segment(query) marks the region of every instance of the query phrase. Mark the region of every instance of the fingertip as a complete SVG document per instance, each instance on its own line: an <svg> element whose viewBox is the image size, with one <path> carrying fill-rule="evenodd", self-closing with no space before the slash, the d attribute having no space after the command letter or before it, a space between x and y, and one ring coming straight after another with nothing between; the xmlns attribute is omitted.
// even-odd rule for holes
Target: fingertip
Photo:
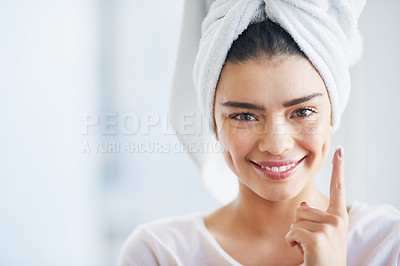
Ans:
<svg viewBox="0 0 400 266"><path fill-rule="evenodd" d="M342 160L344 156L344 150L342 146L340 145L338 145L336 149L338 152L338 158Z"/></svg>
<svg viewBox="0 0 400 266"><path fill-rule="evenodd" d="M294 239L289 239L287 235L286 237L286 240L287 244L291 247L293 247L297 245L297 242L295 241L292 240Z"/></svg>
<svg viewBox="0 0 400 266"><path fill-rule="evenodd" d="M300 204L301 207L310 207L312 206L308 205L308 203L304 201L303 200Z"/></svg>
<svg viewBox="0 0 400 266"><path fill-rule="evenodd" d="M343 162L344 156L344 150L342 146L340 145L338 145L335 150L335 152L332 159L332 164L334 164L334 165L338 163Z"/></svg>
<svg viewBox="0 0 400 266"><path fill-rule="evenodd" d="M344 148L340 145L339 144L336 148L336 150L335 154L337 154L337 156L341 161L344 157Z"/></svg>

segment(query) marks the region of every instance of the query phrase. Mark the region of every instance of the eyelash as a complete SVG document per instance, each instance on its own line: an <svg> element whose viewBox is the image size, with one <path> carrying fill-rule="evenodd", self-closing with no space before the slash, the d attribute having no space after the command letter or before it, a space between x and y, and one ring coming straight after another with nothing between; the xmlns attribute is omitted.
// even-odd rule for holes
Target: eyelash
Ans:
<svg viewBox="0 0 400 266"><path fill-rule="evenodd" d="M240 122L244 122L247 123L258 120L257 119L257 118L254 114L247 112L243 112L241 113L237 113L229 115L229 119L236 120ZM312 107L306 107L295 110L290 117L296 118L296 117L300 119L305 119L309 117L310 115L315 114L317 113L317 109L316 109ZM305 116L293 116L297 113L303 111L310 111L311 113ZM242 116L242 118L245 116L250 116L254 118L253 120L247 119L239 119L239 116Z"/></svg>
<svg viewBox="0 0 400 266"><path fill-rule="evenodd" d="M236 120L240 122L244 122L246 123L257 120L256 116L254 114L246 112L241 112L243 113L237 113L229 115L229 118L233 120ZM251 116L255 119L254 120L242 119L238 119L239 116Z"/></svg>
<svg viewBox="0 0 400 266"><path fill-rule="evenodd" d="M293 115L299 112L304 111L309 111L312 112L308 115L300 117L302 116L296 116L301 119L305 119L309 117L310 115L315 114L317 113L317 109L316 109L312 107L306 107L298 109L291 114L291 117L293 117Z"/></svg>

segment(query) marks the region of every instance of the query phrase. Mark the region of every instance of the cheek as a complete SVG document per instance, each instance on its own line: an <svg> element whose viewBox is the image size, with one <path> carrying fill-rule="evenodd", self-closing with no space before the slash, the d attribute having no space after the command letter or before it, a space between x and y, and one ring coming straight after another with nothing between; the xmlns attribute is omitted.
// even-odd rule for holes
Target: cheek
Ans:
<svg viewBox="0 0 400 266"><path fill-rule="evenodd" d="M219 135L220 142L224 149L224 155L228 163L236 168L240 168L240 164L245 161L248 155L255 146L257 140L250 134L248 134L238 131L235 133L228 133L229 131L222 130Z"/></svg>
<svg viewBox="0 0 400 266"><path fill-rule="evenodd" d="M329 123L317 123L316 126L312 132L308 132L302 136L303 147L307 149L311 153L312 159L316 160L321 161L320 165L324 162L329 153L330 148L331 132Z"/></svg>

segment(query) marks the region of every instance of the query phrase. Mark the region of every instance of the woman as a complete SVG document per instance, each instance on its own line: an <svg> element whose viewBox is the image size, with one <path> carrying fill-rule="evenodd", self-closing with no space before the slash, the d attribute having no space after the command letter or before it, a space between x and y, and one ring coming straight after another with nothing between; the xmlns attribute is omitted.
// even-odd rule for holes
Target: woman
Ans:
<svg viewBox="0 0 400 266"><path fill-rule="evenodd" d="M268 18L260 16L259 10L277 10L262 1L216 1L210 12L217 14L214 19L207 18L203 24L203 36L195 66L195 80L204 114L210 114L216 138L222 144L225 161L239 181L239 194L232 202L210 214L194 214L157 221L138 227L126 242L121 259L121 265L347 265L398 265L400 250L400 215L398 211L388 206L373 208L358 204L346 208L344 185L344 149L339 146L334 155L329 198L318 192L314 185L314 178L329 154L331 130L337 126L347 93L338 93L338 84L345 84L345 72L332 71L334 65L344 59L336 58L337 62L326 60L318 61L309 50L299 47L300 40L294 41L295 33L290 34L282 27ZM212 23L219 23L222 10L226 21L230 22L226 27L234 27L229 19L243 13L251 14L245 29L232 39L231 43L221 40L230 47L221 57L224 63L218 64L218 55L213 54L212 40L203 37L208 34L220 36L225 29L223 24L218 31L207 31L207 26L213 28ZM324 72L323 64L327 65L332 76ZM221 47L217 44L215 52L219 53ZM236 7L240 12L236 14L232 12ZM212 99L212 103L207 105L207 99ZM213 80L213 70L217 76ZM245 16L239 16L242 22Z"/></svg>
<svg viewBox="0 0 400 266"><path fill-rule="evenodd" d="M316 190L314 183L314 177L326 159L330 149L331 111L329 97L322 78L298 47L291 37L276 24L268 20L251 25L232 46L229 52L218 83L215 100L215 120L217 135L225 150L224 155L229 166L239 179L239 196L231 203L212 214L205 217L206 226L223 248L236 260L245 265L262 265L269 261L273 265L298 265L302 263L303 257L307 265L311 262L315 265L346 265L346 239L348 219L344 197L343 180L343 149L339 148L335 155L330 200ZM301 252L290 247L297 244ZM280 128L275 127L278 119Z"/></svg>

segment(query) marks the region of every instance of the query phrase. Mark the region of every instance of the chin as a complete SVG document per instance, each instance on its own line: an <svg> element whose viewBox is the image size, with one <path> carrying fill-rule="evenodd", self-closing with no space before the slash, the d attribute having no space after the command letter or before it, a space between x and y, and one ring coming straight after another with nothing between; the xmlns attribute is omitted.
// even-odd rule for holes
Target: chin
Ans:
<svg viewBox="0 0 400 266"><path fill-rule="evenodd" d="M241 194L247 195L255 197L269 201L283 201L290 200L299 196L302 192L309 185L308 183L304 184L296 182L296 185L292 182L277 182L272 184L270 183L264 184L260 186L260 182L254 182L253 184L239 178L239 188Z"/></svg>

